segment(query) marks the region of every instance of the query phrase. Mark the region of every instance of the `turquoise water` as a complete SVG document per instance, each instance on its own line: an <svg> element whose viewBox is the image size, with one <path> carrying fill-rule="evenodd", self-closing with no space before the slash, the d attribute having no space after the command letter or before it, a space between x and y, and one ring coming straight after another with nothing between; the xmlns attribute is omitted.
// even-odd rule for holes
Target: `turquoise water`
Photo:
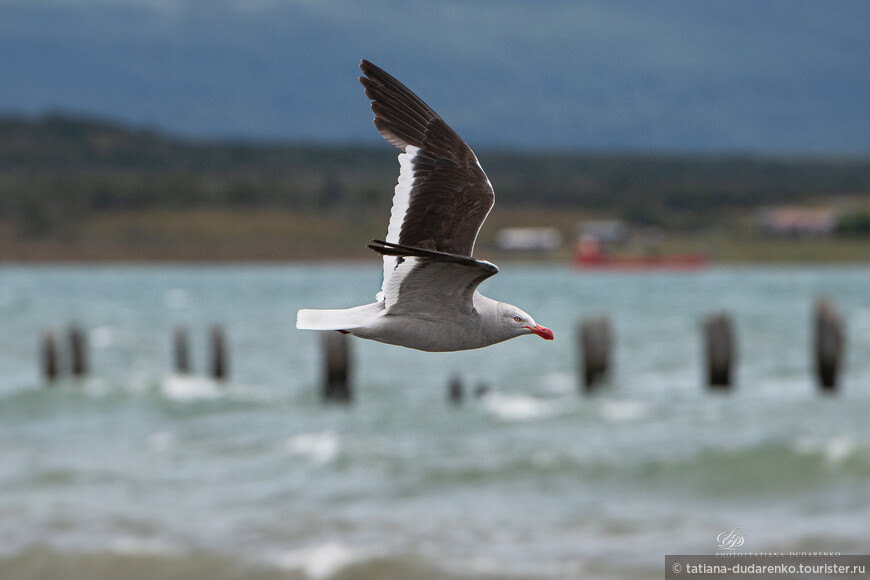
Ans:
<svg viewBox="0 0 870 580"><path fill-rule="evenodd" d="M870 554L870 412L870 268L718 268L687 274L587 274L562 268L503 264L501 273L483 285L484 294L515 303L556 332L554 343L531 336L466 353L423 353L366 341L353 340L355 403L347 408L320 404L320 335L293 328L298 307L348 307L371 300L381 283L376 264L323 266L201 266L1 267L0 272L0 578L269 578L346 579L523 578L661 578L665 554L714 553L719 533L739 526L748 552L832 551ZM841 389L835 397L818 394L811 372L811 307L820 294L832 297L846 320L848 352ZM581 317L610 314L615 328L615 369L610 383L592 398L578 395L576 324ZM734 315L738 341L737 385L731 394L711 394L703 389L701 319L722 308ZM38 345L43 331L63 332L74 321L86 330L93 374L85 380L64 379L51 389L40 378ZM230 346L230 380L223 386L204 378L208 328L222 323ZM171 333L182 323L190 330L194 376L172 374ZM485 383L489 394L456 407L447 403L446 388L454 374L462 377L468 391Z"/></svg>

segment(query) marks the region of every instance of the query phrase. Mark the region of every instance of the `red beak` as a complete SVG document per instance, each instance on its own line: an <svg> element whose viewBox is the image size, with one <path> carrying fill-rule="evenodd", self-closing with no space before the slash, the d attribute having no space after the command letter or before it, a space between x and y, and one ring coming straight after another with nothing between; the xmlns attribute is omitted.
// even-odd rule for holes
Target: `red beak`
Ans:
<svg viewBox="0 0 870 580"><path fill-rule="evenodd" d="M554 336L553 332L548 328L544 327L540 325L536 325L535 327L527 326L531 333L535 334L546 340L553 340Z"/></svg>

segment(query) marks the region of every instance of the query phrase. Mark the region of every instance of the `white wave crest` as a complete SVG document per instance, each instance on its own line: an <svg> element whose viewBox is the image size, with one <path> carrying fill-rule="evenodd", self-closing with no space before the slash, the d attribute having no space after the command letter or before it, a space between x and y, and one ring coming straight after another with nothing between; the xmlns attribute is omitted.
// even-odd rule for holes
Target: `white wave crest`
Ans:
<svg viewBox="0 0 870 580"><path fill-rule="evenodd" d="M161 389L164 395L171 399L178 401L186 401L218 398L224 395L223 388L213 380L207 378L201 377L177 375L173 375L166 378L161 385Z"/></svg>
<svg viewBox="0 0 870 580"><path fill-rule="evenodd" d="M490 393L481 401L484 409L499 418L508 421L525 421L555 416L565 412L566 408L570 409L572 405L567 405L562 399L542 399L526 395L518 394Z"/></svg>
<svg viewBox="0 0 870 580"><path fill-rule="evenodd" d="M601 400L600 411L603 418L610 422L632 421L644 417L647 413L648 409L643 403L633 400Z"/></svg>
<svg viewBox="0 0 870 580"><path fill-rule="evenodd" d="M305 457L318 464L324 464L334 459L338 454L340 445L338 436L333 431L322 431L324 432L304 433L293 436L286 441L286 447L292 454Z"/></svg>
<svg viewBox="0 0 870 580"><path fill-rule="evenodd" d="M302 570L307 577L313 580L321 580L332 577L348 566L371 558L376 555L373 552L351 548L343 544L335 542L327 542L322 544L303 548L279 554L273 560L278 567L288 570Z"/></svg>
<svg viewBox="0 0 870 580"><path fill-rule="evenodd" d="M794 441L792 448L794 452L803 455L821 455L829 465L838 465L851 456L855 450L855 444L854 440L848 437L833 437L829 439L819 439L808 437L801 437Z"/></svg>

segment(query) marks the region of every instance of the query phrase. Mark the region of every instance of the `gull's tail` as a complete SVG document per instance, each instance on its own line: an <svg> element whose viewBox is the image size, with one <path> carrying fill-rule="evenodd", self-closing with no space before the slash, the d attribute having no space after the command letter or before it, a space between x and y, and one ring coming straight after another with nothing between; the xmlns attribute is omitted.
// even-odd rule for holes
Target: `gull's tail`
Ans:
<svg viewBox="0 0 870 580"><path fill-rule="evenodd" d="M297 329L312 330L341 330L350 331L367 326L385 309L382 302L370 304L347 309L322 310L318 309L303 309L298 311L296 325Z"/></svg>

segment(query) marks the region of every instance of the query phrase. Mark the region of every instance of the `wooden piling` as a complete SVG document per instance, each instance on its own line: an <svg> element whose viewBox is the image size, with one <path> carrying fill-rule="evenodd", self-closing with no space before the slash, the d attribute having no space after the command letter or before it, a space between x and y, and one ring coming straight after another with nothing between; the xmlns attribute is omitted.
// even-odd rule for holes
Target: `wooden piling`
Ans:
<svg viewBox="0 0 870 580"><path fill-rule="evenodd" d="M608 316L601 316L596 318L581 320L579 332L582 366L583 388L586 393L590 392L608 376L611 362L612 338L611 322Z"/></svg>
<svg viewBox="0 0 870 580"><path fill-rule="evenodd" d="M57 341L55 333L48 331L43 336L41 353L42 355L42 364L44 377L50 386L57 379L59 372L59 361Z"/></svg>
<svg viewBox="0 0 870 580"><path fill-rule="evenodd" d="M709 315L704 322L706 365L708 386L713 389L728 389L733 385L736 351L733 324L730 316L726 311Z"/></svg>
<svg viewBox="0 0 870 580"><path fill-rule="evenodd" d="M173 347L175 370L178 374L189 374L191 370L189 354L189 337L187 327L180 326L175 329L173 340Z"/></svg>
<svg viewBox="0 0 870 580"><path fill-rule="evenodd" d="M322 397L326 402L340 402L347 403L352 400L352 392L350 384L350 376L352 367L350 339L349 335L338 332L323 332L324 369Z"/></svg>
<svg viewBox="0 0 870 580"><path fill-rule="evenodd" d="M88 373L88 362L85 336L83 332L77 325L73 325L69 330L68 336L71 362L72 366L71 370L74 377L85 377Z"/></svg>
<svg viewBox="0 0 870 580"><path fill-rule="evenodd" d="M454 375L451 379L448 385L448 401L452 404L456 406L460 405L462 403L464 396L464 390L462 381L460 375Z"/></svg>
<svg viewBox="0 0 870 580"><path fill-rule="evenodd" d="M216 324L211 327L210 334L211 358L211 377L218 381L222 381L227 378L228 370L228 357L227 348L224 330L221 326Z"/></svg>
<svg viewBox="0 0 870 580"><path fill-rule="evenodd" d="M845 334L843 321L833 302L826 298L819 298L815 306L815 361L816 373L820 389L831 393L837 389L840 372L845 350Z"/></svg>

